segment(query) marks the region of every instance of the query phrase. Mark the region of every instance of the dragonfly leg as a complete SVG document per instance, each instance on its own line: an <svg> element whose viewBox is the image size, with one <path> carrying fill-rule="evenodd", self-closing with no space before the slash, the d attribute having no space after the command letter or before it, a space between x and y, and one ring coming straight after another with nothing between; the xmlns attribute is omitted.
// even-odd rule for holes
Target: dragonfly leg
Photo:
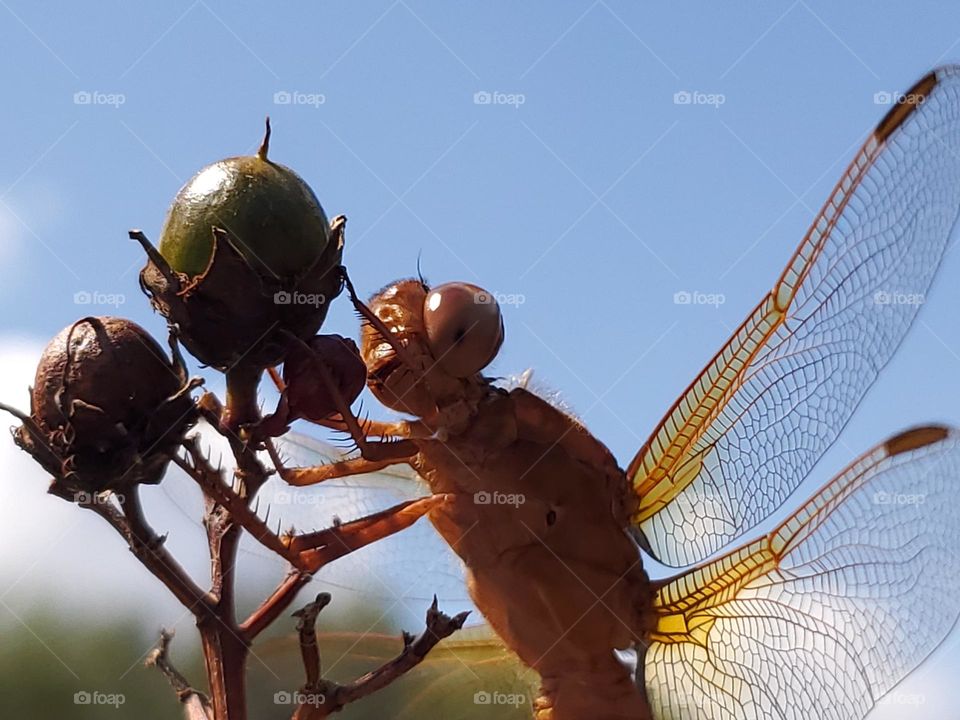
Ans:
<svg viewBox="0 0 960 720"><path fill-rule="evenodd" d="M272 443L268 443L267 448L279 475L287 484L298 487L313 485L327 480L374 472L402 462L406 458L384 459L373 461L360 457L336 461L311 467L286 467Z"/></svg>
<svg viewBox="0 0 960 720"><path fill-rule="evenodd" d="M381 438L394 438L429 437L433 435L433 431L422 420L389 422L365 419L361 420L357 419L365 436L377 436ZM325 428L342 431L349 431L348 427L340 413L331 417L315 420L307 419L312 423ZM278 392L283 393L286 388L286 384L276 368L268 368L268 373Z"/></svg>
<svg viewBox="0 0 960 720"><path fill-rule="evenodd" d="M393 438L430 437L434 432L424 424L421 420L409 421L387 422L358 418L358 422L365 437L375 436L381 438ZM303 418L313 424L333 430L349 432L348 424L341 415L338 413L330 417L318 419ZM269 368L267 371L277 390L282 394L286 388L286 384L279 372L274 368Z"/></svg>
<svg viewBox="0 0 960 720"><path fill-rule="evenodd" d="M286 384L278 371L273 367L266 369L269 376L273 382L278 392L283 393L286 388Z"/></svg>
<svg viewBox="0 0 960 720"><path fill-rule="evenodd" d="M398 460L415 455L419 449L413 441L408 439L377 441L368 440L359 420L350 408L350 404L344 396L333 374L321 357L316 357L315 369L328 391L333 404L348 432L359 450L363 458L371 461Z"/></svg>
<svg viewBox="0 0 960 720"><path fill-rule="evenodd" d="M365 437L375 437L383 439L428 438L434 436L434 431L421 420L389 422L357 418L358 423ZM343 432L349 432L346 422L339 414L332 417L319 420L308 420L312 423L322 427Z"/></svg>
<svg viewBox="0 0 960 720"><path fill-rule="evenodd" d="M340 523L326 529L294 536L289 541L289 549L298 554L304 566L311 572L315 572L328 563L353 551L407 528L435 508L449 500L449 495L437 494L413 500L407 501L382 511L348 522Z"/></svg>
<svg viewBox="0 0 960 720"><path fill-rule="evenodd" d="M369 325L376 330L383 340L389 344L398 357L407 367L414 368L418 367L418 363L414 362L408 353L407 348L397 341L394 335L384 323L358 296L345 268L341 268L342 277L354 308Z"/></svg>
<svg viewBox="0 0 960 720"><path fill-rule="evenodd" d="M437 494L402 503L382 511L348 522L339 522L324 530L296 535L286 536L285 541L287 550L296 556L295 569L288 574L273 593L239 626L242 635L251 640L268 627L289 605L315 572L325 565L358 549L408 528L433 509L449 500L449 495Z"/></svg>

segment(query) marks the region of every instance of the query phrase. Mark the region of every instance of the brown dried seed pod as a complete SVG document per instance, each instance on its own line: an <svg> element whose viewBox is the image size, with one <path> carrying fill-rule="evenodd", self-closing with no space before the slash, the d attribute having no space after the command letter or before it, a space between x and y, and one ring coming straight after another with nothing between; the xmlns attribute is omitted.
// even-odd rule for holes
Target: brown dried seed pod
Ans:
<svg viewBox="0 0 960 720"><path fill-rule="evenodd" d="M170 454L174 452L185 431L196 421L189 390L198 383L187 380L184 368L169 361L165 352L143 328L129 320L112 317L89 317L76 321L51 340L41 356L31 394L31 415L15 433L15 440L54 476L55 483L68 492L96 492L119 489L138 483L160 482Z"/></svg>

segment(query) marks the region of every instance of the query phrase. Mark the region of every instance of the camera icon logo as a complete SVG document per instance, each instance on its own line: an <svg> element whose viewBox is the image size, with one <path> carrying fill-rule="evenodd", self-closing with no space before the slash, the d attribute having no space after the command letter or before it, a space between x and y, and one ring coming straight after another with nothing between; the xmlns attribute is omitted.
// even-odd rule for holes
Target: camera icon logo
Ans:
<svg viewBox="0 0 960 720"><path fill-rule="evenodd" d="M476 91L473 96L473 100L474 104L479 105L488 105L492 103L492 94L487 91Z"/></svg>
<svg viewBox="0 0 960 720"><path fill-rule="evenodd" d="M490 705L492 702L492 697L490 693L486 691L477 691L474 695L473 702L477 705Z"/></svg>
<svg viewBox="0 0 960 720"><path fill-rule="evenodd" d="M92 701L92 696L90 692L84 691L77 691L73 697L73 701L75 705L90 705Z"/></svg>
<svg viewBox="0 0 960 720"><path fill-rule="evenodd" d="M679 291L673 294L673 300L674 304L681 305L687 305L691 304L692 300L692 296L690 292L686 291Z"/></svg>
<svg viewBox="0 0 960 720"><path fill-rule="evenodd" d="M893 93L886 91L879 91L874 93L873 100L875 104L880 105L888 105L892 103L894 99Z"/></svg>
<svg viewBox="0 0 960 720"><path fill-rule="evenodd" d="M290 305L292 302L292 294L286 291L277 291L274 295L274 303L277 305Z"/></svg>
<svg viewBox="0 0 960 720"><path fill-rule="evenodd" d="M73 94L73 100L74 104L79 105L88 105L92 103L93 95L88 91L78 91Z"/></svg>
<svg viewBox="0 0 960 720"><path fill-rule="evenodd" d="M279 105L287 105L291 104L292 100L292 96L290 92L285 90L281 90L274 93L273 98L274 104Z"/></svg>
<svg viewBox="0 0 960 720"><path fill-rule="evenodd" d="M674 104L679 105L688 105L692 103L692 94L688 91L685 90L674 93L673 98Z"/></svg>
<svg viewBox="0 0 960 720"><path fill-rule="evenodd" d="M479 491L474 494L474 503L478 505L487 505L491 504L492 500L492 495L487 491Z"/></svg>

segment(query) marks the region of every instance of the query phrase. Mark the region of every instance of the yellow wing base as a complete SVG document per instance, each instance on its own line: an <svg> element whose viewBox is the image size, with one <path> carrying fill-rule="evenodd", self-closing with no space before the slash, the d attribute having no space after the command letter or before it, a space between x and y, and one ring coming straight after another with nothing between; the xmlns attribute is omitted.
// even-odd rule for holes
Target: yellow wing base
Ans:
<svg viewBox="0 0 960 720"><path fill-rule="evenodd" d="M675 720L694 716L703 720L797 720L815 717L833 720L863 719L876 702L941 643L960 617L960 553L955 546L960 527L960 506L954 501L960 484L960 433L935 425L904 432L864 454L769 534L659 585L654 602L656 621L643 661L648 700L657 720Z"/></svg>

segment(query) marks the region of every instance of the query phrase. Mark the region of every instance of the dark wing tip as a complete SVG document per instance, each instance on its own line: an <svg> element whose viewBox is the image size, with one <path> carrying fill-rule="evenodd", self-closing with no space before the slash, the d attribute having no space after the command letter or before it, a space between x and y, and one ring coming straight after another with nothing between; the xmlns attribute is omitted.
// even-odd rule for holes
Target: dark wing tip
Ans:
<svg viewBox="0 0 960 720"><path fill-rule="evenodd" d="M912 428L892 437L885 442L885 448L889 456L893 456L920 448L943 440L950 434L950 430L947 426L932 425Z"/></svg>
<svg viewBox="0 0 960 720"><path fill-rule="evenodd" d="M926 75L905 93L900 95L893 106L879 123L874 132L877 142L882 144L914 111L922 105L938 83L937 71L933 70Z"/></svg>

